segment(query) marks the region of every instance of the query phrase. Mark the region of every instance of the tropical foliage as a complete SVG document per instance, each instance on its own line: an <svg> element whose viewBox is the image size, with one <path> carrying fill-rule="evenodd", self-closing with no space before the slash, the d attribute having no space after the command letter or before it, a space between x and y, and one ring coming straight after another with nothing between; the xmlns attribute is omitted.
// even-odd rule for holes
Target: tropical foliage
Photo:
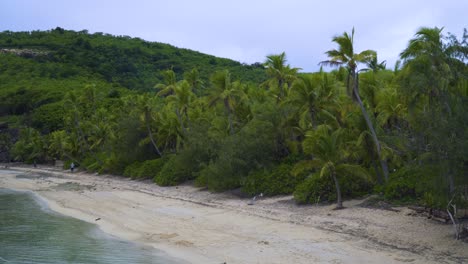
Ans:
<svg viewBox="0 0 468 264"><path fill-rule="evenodd" d="M285 53L268 55L263 63L247 65L157 43L152 43L123 36L116 37L100 33L74 32L59 28L46 32L4 32L0 34L0 98L1 122L21 131L19 141L8 143L13 159L26 162L50 162L56 159L73 161L83 169L116 174L138 179L153 179L158 185L175 185L189 180L214 192L238 188L249 196L261 193L268 195L293 194L298 203L317 203L323 201L337 201L337 208L342 208L344 199L376 192L388 199L416 202L435 207L444 207L453 196L466 201L468 161L468 46L466 29L461 39L451 34L444 34L442 28L420 28L401 54L401 63L391 70L385 69L386 63L377 59L377 52L370 50L355 52L354 29L331 39L336 48L325 52L328 57L321 65L337 67L329 72L303 73L288 64Z"/></svg>

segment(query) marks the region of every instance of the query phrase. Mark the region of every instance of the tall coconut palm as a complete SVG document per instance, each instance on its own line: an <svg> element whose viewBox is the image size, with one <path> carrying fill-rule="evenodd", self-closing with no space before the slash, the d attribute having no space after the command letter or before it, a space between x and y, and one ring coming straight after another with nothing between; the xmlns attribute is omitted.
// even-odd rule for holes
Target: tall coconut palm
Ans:
<svg viewBox="0 0 468 264"><path fill-rule="evenodd" d="M267 69L266 68L267 75L271 78L263 84L266 85L272 89L278 89L279 93L277 96L277 100L280 101L285 98L287 92L295 79L300 68L292 68L287 62L285 51L280 54L276 55L269 55L264 65Z"/></svg>
<svg viewBox="0 0 468 264"><path fill-rule="evenodd" d="M381 147L373 125L362 101L359 93L358 70L358 63L365 63L370 61L376 56L376 52L372 50L365 50L359 53L354 53L354 29L353 27L351 35L346 32L341 35L333 37L332 41L338 44L338 49L330 50L326 52L330 60L320 62L321 65L332 66L336 67L345 66L348 71L346 85L348 93L351 97L359 106L368 128L371 133L372 137L381 165L385 180L388 180L388 170L386 161L381 154Z"/></svg>

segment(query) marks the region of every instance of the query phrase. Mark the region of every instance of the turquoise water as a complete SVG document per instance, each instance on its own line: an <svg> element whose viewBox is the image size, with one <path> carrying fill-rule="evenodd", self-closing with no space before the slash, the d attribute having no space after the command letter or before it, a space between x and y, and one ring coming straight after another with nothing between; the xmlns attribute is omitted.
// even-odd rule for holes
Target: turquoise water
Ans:
<svg viewBox="0 0 468 264"><path fill-rule="evenodd" d="M0 263L110 263L114 264L123 263L183 263L170 258L159 251L130 242L117 239L106 234L92 224L58 214L48 209L44 203L33 194L29 192L20 192L0 188Z"/></svg>

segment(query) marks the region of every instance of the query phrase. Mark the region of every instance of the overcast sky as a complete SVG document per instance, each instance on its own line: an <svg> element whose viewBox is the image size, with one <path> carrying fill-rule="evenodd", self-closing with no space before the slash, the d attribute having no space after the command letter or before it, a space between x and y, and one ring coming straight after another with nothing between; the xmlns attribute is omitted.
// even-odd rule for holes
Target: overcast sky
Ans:
<svg viewBox="0 0 468 264"><path fill-rule="evenodd" d="M462 36L463 28L468 27L468 0L394 0L390 1L366 0L325 0L321 1L305 0L233 0L229 1L217 0L134 0L130 1L116 0L0 0L0 31L8 30L17 31L47 30L57 27L79 31L85 29L92 33L100 32L141 38L145 40L161 42L247 63L264 62L267 55L286 52L290 66L302 68L305 72L319 70L317 64L326 58L323 52L336 47L330 40L334 36L355 28L355 51L370 49L377 50L379 60L386 60L391 68L399 55L419 27L445 27L445 33L450 32Z"/></svg>

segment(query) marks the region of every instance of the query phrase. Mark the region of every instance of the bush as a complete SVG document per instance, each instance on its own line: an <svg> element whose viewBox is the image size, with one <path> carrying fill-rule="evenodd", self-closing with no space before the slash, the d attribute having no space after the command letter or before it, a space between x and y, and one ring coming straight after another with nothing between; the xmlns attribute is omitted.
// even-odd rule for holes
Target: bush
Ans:
<svg viewBox="0 0 468 264"><path fill-rule="evenodd" d="M285 164L281 164L272 170L268 170L264 169L254 171L249 174L244 183L242 188L243 192L251 195L255 195L259 193L263 193L265 195L271 195L292 194L295 189L296 185L304 180L304 178L300 176L296 177L291 174L292 165Z"/></svg>
<svg viewBox="0 0 468 264"><path fill-rule="evenodd" d="M334 201L336 198L336 192L335 187L331 178L329 177L320 177L319 173L315 173L306 178L305 181L298 185L293 193L295 201L300 204L311 204L322 201Z"/></svg>
<svg viewBox="0 0 468 264"><path fill-rule="evenodd" d="M142 163L137 161L127 166L124 171L123 176L129 177L132 178L138 177L136 176L139 175L139 169Z"/></svg>
<svg viewBox="0 0 468 264"><path fill-rule="evenodd" d="M192 166L196 164L190 162L186 162L188 157L187 152L181 155L174 155L170 157L159 172L154 178L154 180L158 185L163 186L171 186L179 184L185 181L193 178L193 171L191 170Z"/></svg>
<svg viewBox="0 0 468 264"><path fill-rule="evenodd" d="M111 153L111 154L104 158L103 163L100 170L98 171L101 173L108 173L116 175L122 175L128 164L127 162L123 161L121 157L118 157L115 153Z"/></svg>
<svg viewBox="0 0 468 264"><path fill-rule="evenodd" d="M201 170L200 175L197 179L197 185L201 186L205 186L214 191L221 191L236 188L240 186L240 181L242 174L238 173L236 169L236 161L231 160L224 155L215 162L211 162L205 167Z"/></svg>
<svg viewBox="0 0 468 264"><path fill-rule="evenodd" d="M161 170L167 161L168 159L164 157L162 158L150 160L147 160L141 163L140 167L137 169L136 174L132 176L132 179L153 179Z"/></svg>
<svg viewBox="0 0 468 264"><path fill-rule="evenodd" d="M336 201L336 189L332 177L320 177L319 173L314 173L305 179L305 181L298 185L294 193L294 198L298 204L311 204L324 201L328 202L332 202ZM355 198L366 194L372 191L373 183L363 177L344 176L338 178L340 184L342 196L344 198Z"/></svg>
<svg viewBox="0 0 468 264"><path fill-rule="evenodd" d="M129 177L133 179L151 179L155 177L161 170L167 161L168 159L164 157L158 159L148 160L141 162L135 162L126 167L123 174L124 176Z"/></svg>
<svg viewBox="0 0 468 264"><path fill-rule="evenodd" d="M275 152L274 127L270 122L253 119L236 134L229 136L223 140L220 147L217 151L217 158L213 158L211 162L200 171L200 175L197 179L197 184L205 186L214 191L220 191L240 187L243 179L247 175L252 171L262 167L266 167L271 164L274 158Z"/></svg>
<svg viewBox="0 0 468 264"><path fill-rule="evenodd" d="M432 182L439 177L433 176L439 174L441 169L434 166L420 166L416 165L414 166L408 165L391 174L388 183L384 186L383 190L385 198L393 201L394 202L406 203L410 202L421 201L427 206L432 207L445 207L447 202L446 196L440 194L445 192L447 188L445 187L443 182Z"/></svg>

